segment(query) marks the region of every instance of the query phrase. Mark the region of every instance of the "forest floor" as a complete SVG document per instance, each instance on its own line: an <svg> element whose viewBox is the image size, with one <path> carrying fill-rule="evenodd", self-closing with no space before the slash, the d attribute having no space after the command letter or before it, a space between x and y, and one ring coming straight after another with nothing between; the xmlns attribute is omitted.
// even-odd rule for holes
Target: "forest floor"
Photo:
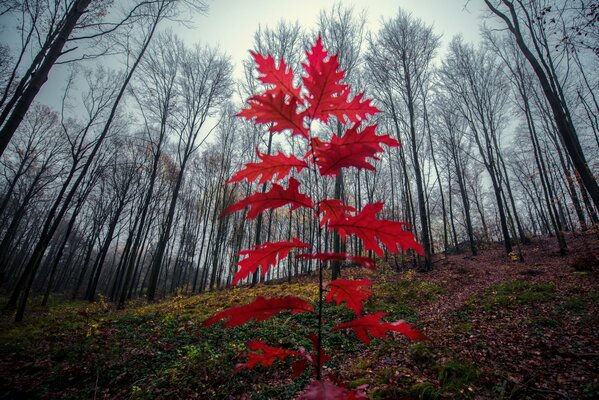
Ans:
<svg viewBox="0 0 599 400"><path fill-rule="evenodd" d="M464 254L434 257L434 272L397 271L382 263L375 272L354 268L342 270L344 278L366 277L374 281L373 296L365 308L370 312L385 311L390 320L403 319L414 324L429 338L417 344L393 333L386 340L376 339L368 347L358 342L352 333L336 332L327 335L323 343L332 360L325 365L346 387L359 388L372 399L599 399L599 240L597 235L569 236L570 255L560 258L552 238L537 238L523 248L525 262L514 261L499 247L484 249L477 258ZM249 303L256 295L273 296L295 295L317 299L316 277L301 277L290 284L260 285L254 289L240 288L192 296L177 296L149 306L135 300L124 310L117 310L103 299L93 304L55 300L49 309L38 308L34 301L24 322L16 325L6 316L0 318L0 399L215 399L294 399L311 380L309 370L294 380L289 362L278 362L273 367L233 372L235 364L245 361L245 341L258 338L269 344L288 348L311 347L306 335L315 327L315 319L307 314L283 314L262 323L252 323L224 330L220 324L206 328L200 325L209 315L232 305ZM324 309L325 327L352 316L343 307L329 306Z"/></svg>

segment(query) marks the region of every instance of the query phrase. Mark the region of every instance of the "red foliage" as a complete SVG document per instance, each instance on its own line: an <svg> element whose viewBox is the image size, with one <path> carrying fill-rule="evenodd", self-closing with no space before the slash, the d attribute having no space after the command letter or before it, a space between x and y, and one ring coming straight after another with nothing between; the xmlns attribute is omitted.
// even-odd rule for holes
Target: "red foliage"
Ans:
<svg viewBox="0 0 599 400"><path fill-rule="evenodd" d="M242 250L240 253L241 256L245 255L249 256L239 262L240 269L234 276L232 286L236 285L239 281L254 273L261 267L262 276L265 276L269 268L277 264L277 262L285 258L293 248L311 248L309 244L303 242L296 238L291 241L275 242L267 242L261 245L256 246L252 249L248 250Z"/></svg>
<svg viewBox="0 0 599 400"><path fill-rule="evenodd" d="M245 169L239 171L226 183L240 182L245 179L249 182L251 182L259 178L258 184L262 184L268 181L278 181L287 177L294 167L298 173L308 166L306 162L293 155L288 156L281 152L274 155L270 155L261 153L256 149L256 153L261 162L251 162L245 164Z"/></svg>
<svg viewBox="0 0 599 400"><path fill-rule="evenodd" d="M303 357L300 352L292 350L286 350L281 348L269 346L259 340L253 340L246 343L248 349L253 352L247 354L249 360L245 363L237 364L235 368L237 370L245 368L251 369L258 365L267 366L271 366L276 360L281 361L290 356L296 356Z"/></svg>
<svg viewBox="0 0 599 400"><path fill-rule="evenodd" d="M307 54L308 63L303 64L306 74L303 78L304 86L307 90L306 100L310 103L307 112L310 118L327 122L330 116L336 116L341 122L346 116L350 123L358 122L365 119L368 114L373 115L381 111L370 104L370 100L362 101L363 94L356 95L351 101L347 101L350 91L349 86L340 82L345 76L345 72L339 69L338 59L336 55L329 55L322 45L322 41L319 36L315 44Z"/></svg>
<svg viewBox="0 0 599 400"><path fill-rule="evenodd" d="M376 135L376 129L377 125L371 125L358 132L358 123L346 131L344 135L339 137L334 134L330 142L324 142L315 137L313 140L314 157L318 166L321 175L338 175L341 168L354 167L358 169L366 169L374 171L375 167L367 161L370 158L378 160L376 154L383 151L381 144L385 144L392 147L399 146L399 142L388 135Z"/></svg>
<svg viewBox="0 0 599 400"><path fill-rule="evenodd" d="M312 208L312 202L311 198L299 192L299 182L293 178L289 178L288 188L286 189L279 185L274 183L269 191L262 193L261 192L255 193L233 204L223 211L221 215L226 215L236 211L242 210L249 205L250 207L245 219L252 219L267 209L275 209L286 205L291 204L293 210L300 207Z"/></svg>
<svg viewBox="0 0 599 400"><path fill-rule="evenodd" d="M352 329L359 340L368 345L370 344L370 336L374 338L384 338L388 331L394 331L402 334L412 340L421 340L425 339L424 335L412 328L412 326L402 321L398 321L393 323L381 322L381 318L385 316L385 312L378 312L378 313L366 315L346 323L342 323L333 328L333 331L345 329Z"/></svg>
<svg viewBox="0 0 599 400"><path fill-rule="evenodd" d="M293 85L294 76L292 70L288 68L283 59L280 60L278 68L275 64L275 61L272 55L268 54L266 58L261 53L251 52L257 65L257 69L261 74L258 79L263 83L268 85L272 85L274 87L264 92L269 94L276 95L279 90L292 98L301 99L300 90Z"/></svg>
<svg viewBox="0 0 599 400"><path fill-rule="evenodd" d="M271 181L271 189L264 193L255 193L226 208L222 215L249 208L245 219L252 219L264 211L290 205L292 210L301 207L314 208L321 226L337 231L344 240L349 235L355 235L363 241L366 250L372 250L381 257L384 253L381 244L392 254L409 249L422 253L422 249L403 223L376 218L384 203L367 204L361 212L337 199L323 199L314 206L311 198L299 192L299 181L289 176L287 189L274 182L287 178L294 168L299 173L308 166L308 160L315 163L321 176L338 175L341 168L354 167L358 169L376 170L371 160L378 160L378 153L383 151L382 145L400 146L390 135L376 135L377 124L361 127L364 120L380 111L360 92L350 99L351 87L342 82L346 73L340 69L337 55L328 55L320 37L307 53L307 62L303 64L304 74L302 78L303 87L295 88L293 73L282 59L277 63L271 55L252 54L257 65L260 81L267 86L265 92L251 97L247 102L247 107L237 114L258 124L268 124L269 131L273 133L287 131L308 140L310 148L303 160L280 153L269 155L258 153L259 162L248 163L227 182L258 181L258 185ZM301 347L298 351L271 347L259 341L248 342L248 362L237 365L237 369L271 365L276 361L292 356L300 357L293 365L293 376L299 376L311 363L315 368L316 376L320 379L321 365L329 359L321 345L323 332L320 323L318 335L309 335L315 350L309 353ZM206 321L203 325L211 325L224 319L224 327L237 326L252 320L263 321L282 311L300 312L313 311L312 305L297 297L271 298L258 297L254 302L222 311ZM289 255L293 248L310 248L310 245L296 238L286 242L268 242L240 252L240 256L247 256L239 262L239 269L234 276L233 285L260 269L263 277L270 268ZM424 339L423 335L402 321L382 322L383 313L359 317L349 322L340 324L332 330L352 329L360 340L369 345L371 337L382 338L390 331L398 332L414 340ZM358 316L362 313L365 302L371 293L369 280L336 279L330 282L326 301L344 305ZM352 399L365 398L362 394L338 386L326 380L317 380L310 385L302 399ZM341 137L335 135L327 142L311 135L310 125L315 119L327 123L331 116L349 127ZM299 254L297 258L356 262L374 270L375 264L371 258L340 253L319 252L314 254ZM319 297L319 308L323 303L322 262Z"/></svg>
<svg viewBox="0 0 599 400"><path fill-rule="evenodd" d="M329 292L326 299L329 302L334 302L339 305L344 302L347 308L352 310L357 315L361 314L363 307L363 302L367 301L372 292L371 290L364 288L373 285L371 281L366 279L358 280L337 279L330 282L328 286L330 291Z"/></svg>
<svg viewBox="0 0 599 400"><path fill-rule="evenodd" d="M289 310L293 314L304 312L312 312L314 307L306 301L298 297L290 296L279 298L267 298L259 296L251 303L245 305L233 307L216 314L204 322L202 326L210 326L222 320L226 320L223 326L228 327L240 326L251 320L262 321L269 319L279 312Z"/></svg>
<svg viewBox="0 0 599 400"><path fill-rule="evenodd" d="M269 131L275 133L284 131L290 129L293 136L298 135L307 139L310 137L307 129L304 124L305 112L297 114L298 100L295 98L287 99L285 95L282 91L278 91L276 94L266 93L254 96L247 101L249 107L242 110L236 115L250 120L255 117L255 123L262 124L273 124L269 127Z"/></svg>
<svg viewBox="0 0 599 400"><path fill-rule="evenodd" d="M329 222L333 221L333 220L345 218L349 212L355 212L356 210L354 207L346 205L339 199L326 199L319 202L317 208L319 215L321 218L320 222L320 226L323 227Z"/></svg>
<svg viewBox="0 0 599 400"><path fill-rule="evenodd" d="M384 252L377 240L386 246L388 251L392 253L398 253L401 247L402 250L412 249L424 255L423 247L415 241L414 234L403 229L405 223L375 218L376 214L382 210L384 203L380 202L379 203L367 204L360 213L354 216L348 216L341 218L329 223L329 227L335 229L343 239L347 235L355 235L363 241L366 250L373 250L378 256L384 256Z"/></svg>

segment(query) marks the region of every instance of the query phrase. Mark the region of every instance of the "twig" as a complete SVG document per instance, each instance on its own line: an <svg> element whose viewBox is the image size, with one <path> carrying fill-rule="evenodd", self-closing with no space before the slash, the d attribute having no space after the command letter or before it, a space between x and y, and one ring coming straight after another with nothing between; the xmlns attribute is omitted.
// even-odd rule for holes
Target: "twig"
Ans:
<svg viewBox="0 0 599 400"><path fill-rule="evenodd" d="M534 391L536 391L542 393L547 393L556 394L560 396L565 399L569 399L568 400L571 398L569 396L559 391L555 390L538 388L531 386L528 387L528 388Z"/></svg>
<svg viewBox="0 0 599 400"><path fill-rule="evenodd" d="M97 396L98 382L99 378L99 374L100 372L98 368L97 372L96 381L95 380L94 394L93 399L96 400Z"/></svg>

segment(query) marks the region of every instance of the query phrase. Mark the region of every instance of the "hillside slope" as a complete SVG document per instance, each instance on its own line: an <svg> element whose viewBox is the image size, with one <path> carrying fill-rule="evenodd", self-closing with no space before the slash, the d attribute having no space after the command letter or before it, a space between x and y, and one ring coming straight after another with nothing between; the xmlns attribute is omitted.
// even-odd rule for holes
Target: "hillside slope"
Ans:
<svg viewBox="0 0 599 400"><path fill-rule="evenodd" d="M326 367L349 387L362 387L371 399L421 398L524 399L596 398L599 394L599 345L596 334L599 328L598 268L592 255L599 252L596 236L570 238L571 255L559 258L550 239L539 239L524 247L525 263L513 261L498 248L485 249L476 259L463 254L434 258L435 271L425 274L391 268L384 263L374 272L352 268L343 271L344 277L367 277L375 281L374 296L367 306L368 311L386 311L390 318L416 323L430 340L415 344L398 335L374 342L369 348L357 342L351 333L339 332L327 336L325 346L332 359ZM201 328L201 322L215 312L232 305L249 303L256 295L272 296L297 295L315 300L318 292L314 277L301 277L291 284L263 285L253 289L242 288L192 296L178 296L151 306L136 301L120 312L107 303L57 302L48 310L36 309L23 324L14 325L6 316L0 322L0 399L36 398L95 399L213 398L228 399L293 399L309 383L309 373L292 380L290 363L232 373L236 363L244 361L245 341L256 338L287 348L309 347L306 335L316 322L304 315L282 315L261 324L249 324L235 329ZM350 317L342 307L326 307L325 318L328 324Z"/></svg>

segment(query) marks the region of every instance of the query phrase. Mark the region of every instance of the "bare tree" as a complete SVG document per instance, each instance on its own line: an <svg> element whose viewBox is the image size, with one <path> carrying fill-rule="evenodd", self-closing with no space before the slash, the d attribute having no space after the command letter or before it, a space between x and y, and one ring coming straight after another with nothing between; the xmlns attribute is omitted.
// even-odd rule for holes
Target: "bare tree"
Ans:
<svg viewBox="0 0 599 400"><path fill-rule="evenodd" d="M176 124L174 129L178 137L177 151L178 171L171 195L168 211L157 246L156 252L150 275L147 296L149 301L154 301L159 274L172 225L178 198L183 182L187 165L191 157L211 133L214 128L206 130L205 125L209 117L214 116L219 107L230 96L232 84L231 79L232 67L228 57L222 55L213 49L197 47L193 49L186 51L181 66L181 74L178 82L179 94L181 103L176 112L175 118ZM199 140L201 132L204 136Z"/></svg>
<svg viewBox="0 0 599 400"><path fill-rule="evenodd" d="M387 86L396 93L392 97L397 97L402 107L406 109L408 118L406 122L418 199L418 206L420 221L420 239L427 255L431 254L431 242L423 177L423 173L419 151L420 144L425 137L424 110L423 100L426 95L427 82L431 77L430 72L432 63L439 45L439 37L435 35L431 26L427 26L423 21L413 17L408 13L400 10L395 18L385 21L377 37L370 40L370 51L368 59L370 70L386 71L376 83L382 86ZM424 261L424 269L429 270L432 266L429 256ZM396 113L395 105L386 112ZM422 135L416 132L422 130ZM386 90L379 86L379 90Z"/></svg>
<svg viewBox="0 0 599 400"><path fill-rule="evenodd" d="M481 159L490 177L496 200L504 243L507 253L512 252L512 244L506 204L502 187L502 175L499 142L499 136L504 123L505 106L507 99L504 80L499 63L483 48L477 50L463 43L461 37L456 37L451 41L449 53L440 71L441 83L444 89L448 91L459 106L460 114L468 123L471 134L478 148Z"/></svg>
<svg viewBox="0 0 599 400"><path fill-rule="evenodd" d="M577 172L596 207L599 208L599 186L590 168L582 148L572 117L569 103L564 92L563 83L563 78L560 74L554 56L554 50L548 36L546 28L546 12L551 10L551 6L544 0L484 0L486 5L493 14L501 19L510 33L514 37L518 47L532 68L540 84L552 111L554 121L563 140L565 146Z"/></svg>

